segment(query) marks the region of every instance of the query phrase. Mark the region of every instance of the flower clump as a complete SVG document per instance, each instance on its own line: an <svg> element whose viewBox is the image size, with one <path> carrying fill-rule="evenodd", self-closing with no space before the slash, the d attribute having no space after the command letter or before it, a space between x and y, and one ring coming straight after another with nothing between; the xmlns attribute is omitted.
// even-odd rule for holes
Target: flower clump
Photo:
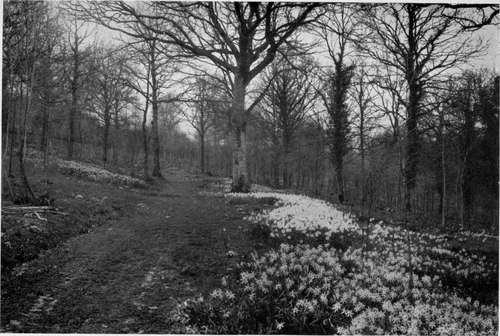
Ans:
<svg viewBox="0 0 500 336"><path fill-rule="evenodd" d="M239 264L237 271L223 280L221 288L215 290L208 296L187 300L179 306L177 317L190 333L253 333L373 334L446 335L485 335L496 334L498 329L498 304L484 299L470 288L497 288L498 263L465 250L454 248L446 236L423 234L373 221L363 226L325 202L298 195L272 193L252 193L241 197L270 197L278 199L277 208L248 216L251 222L268 225L274 240L285 242L261 255L253 254L251 260Z"/></svg>
<svg viewBox="0 0 500 336"><path fill-rule="evenodd" d="M120 184L132 186L137 187L145 187L146 183L142 180L125 175L114 173L102 168L88 164L74 161L70 161L58 159L56 164L63 174L73 175L90 179L94 181L111 183L116 184Z"/></svg>
<svg viewBox="0 0 500 336"><path fill-rule="evenodd" d="M334 207L324 201L301 195L279 193L259 192L245 194L228 194L229 197L273 198L278 199L277 208L253 214L246 218L252 222L265 223L271 226L276 234L285 234L297 231L308 234L320 235L320 232L328 237L336 232L347 231L356 231L359 229L352 217L338 210Z"/></svg>

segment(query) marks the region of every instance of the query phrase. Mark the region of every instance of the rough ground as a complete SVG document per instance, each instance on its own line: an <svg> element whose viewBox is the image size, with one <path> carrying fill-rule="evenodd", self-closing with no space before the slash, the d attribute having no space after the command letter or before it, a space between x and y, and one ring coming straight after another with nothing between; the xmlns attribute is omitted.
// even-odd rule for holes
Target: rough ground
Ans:
<svg viewBox="0 0 500 336"><path fill-rule="evenodd" d="M59 205L65 208L90 199L100 199L112 205L118 214L107 219L87 233L75 236L54 248L41 252L37 258L14 268L11 272L2 271L1 316L2 331L29 332L99 333L164 333L175 332L175 326L169 322L169 314L177 302L220 285L220 279L235 262L236 258L227 257L228 249L243 255L262 246L256 237L252 236L252 225L242 218L253 210L267 206L263 201L240 204L229 204L223 197L203 196L198 193L206 189L207 182L173 171L166 173L166 182L159 182L158 187L146 189L125 189L83 180L75 177L59 176L51 193L60 199Z"/></svg>

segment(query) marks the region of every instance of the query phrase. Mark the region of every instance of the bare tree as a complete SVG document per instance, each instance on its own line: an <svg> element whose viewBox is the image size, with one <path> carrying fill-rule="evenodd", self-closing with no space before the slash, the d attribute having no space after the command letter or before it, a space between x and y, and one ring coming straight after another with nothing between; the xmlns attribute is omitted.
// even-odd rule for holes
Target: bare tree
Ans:
<svg viewBox="0 0 500 336"><path fill-rule="evenodd" d="M62 102L61 96L63 92L59 83L65 81L62 75L64 66L63 57L61 54L61 45L60 41L62 36L62 31L56 18L51 18L49 25L53 26L46 32L46 42L42 52L39 58L40 68L35 78L36 84L36 97L40 107L39 110L38 120L41 125L39 148L44 155L44 166L47 162L47 155L49 135L49 127L51 110L58 103Z"/></svg>
<svg viewBox="0 0 500 336"><path fill-rule="evenodd" d="M245 100L248 85L274 58L278 49L282 45L302 26L314 21L315 17L308 19L318 4L246 3L230 3L202 2L193 3L155 2L151 3L155 11L144 10L130 3L121 2L103 3L92 2L77 9L81 12L107 27L124 32L128 30L127 26L131 21L138 22L145 28L157 33L161 42L177 46L183 52L209 61L214 65L224 70L232 75L232 122L234 138L233 173L233 191L249 191L249 180L246 153L247 149L246 134L249 111L246 107ZM159 25L151 25L148 20L158 21Z"/></svg>
<svg viewBox="0 0 500 336"><path fill-rule="evenodd" d="M101 118L103 125L103 136L102 143L103 147L102 160L104 164L108 164L108 158L110 143L111 127L113 119L113 115L115 115L115 127L118 121L117 115L124 107L132 102L130 96L131 92L129 87L124 79L126 72L125 60L126 54L117 52L116 48L101 48L100 53L96 60L98 64L98 74L95 80L96 89L92 103L93 111Z"/></svg>
<svg viewBox="0 0 500 336"><path fill-rule="evenodd" d="M88 47L85 45L90 35L91 31L87 28L85 28L85 23L79 20L66 9L67 17L68 15L67 34L68 34L67 41L70 63L70 69L67 73L69 82L69 87L71 98L68 120L68 131L67 154L68 159L72 159L74 155L74 145L76 137L76 121L77 117L80 112L80 107L81 99L80 95L82 88L82 84L85 82L83 65L88 59Z"/></svg>
<svg viewBox="0 0 500 336"><path fill-rule="evenodd" d="M373 78L375 98L374 108L388 119L392 135L391 145L397 146L398 167L397 180L397 201L394 208L401 210L403 194L402 190L404 175L404 159L403 146L405 115L404 117L403 105L405 88L404 77L387 66L382 65L377 67L376 72L369 75Z"/></svg>
<svg viewBox="0 0 500 336"><path fill-rule="evenodd" d="M194 97L191 99L193 103L194 107L191 111L183 111L184 118L195 130L199 138L200 152L200 171L203 175L206 170L205 160L206 156L205 145L206 147L206 137L213 124L214 105L210 102L214 97L213 85L208 77L204 76L197 76L193 86Z"/></svg>
<svg viewBox="0 0 500 336"><path fill-rule="evenodd" d="M445 82L443 86L437 86L432 88L427 96L423 107L425 114L422 119L423 126L430 131L431 138L434 137L439 144L440 152L439 163L439 167L436 171L436 185L439 196L439 206L438 211L440 215L441 228L446 226L446 208L447 194L446 185L447 181L446 166L446 141L448 125L448 116L452 114L452 105L450 97L453 89L453 80L451 77L448 82Z"/></svg>
<svg viewBox="0 0 500 336"><path fill-rule="evenodd" d="M438 5L431 6L415 4L395 4L393 5L379 6L368 8L365 14L365 23L371 32L358 46L366 54L392 70L401 73L405 79L407 94L401 101L406 109L406 131L407 135L405 165L405 208L408 213L411 209L411 201L416 182L419 145L418 122L421 115L421 103L428 85L435 79L451 68L467 60L482 50L478 45L472 45L462 31L460 25L449 15L445 15L446 8ZM454 15L459 14L456 9Z"/></svg>
<svg viewBox="0 0 500 336"><path fill-rule="evenodd" d="M364 212L366 203L366 149L366 145L369 134L374 130L377 125L376 122L380 117L374 107L374 87L373 80L369 78L366 70L364 64L359 64L353 78L352 88L349 93L351 98L355 104L356 108L353 114L350 122L353 127L352 133L358 140L358 148L361 159L361 206Z"/></svg>
<svg viewBox="0 0 500 336"><path fill-rule="evenodd" d="M331 160L334 167L337 181L338 200L341 204L345 201L344 188L344 157L347 152L348 135L349 131L348 118L349 113L347 104L348 92L354 72L354 64L349 59L353 52L351 45L356 31L355 12L351 5L343 4L339 5L331 5L326 15L320 23L317 31L319 35L325 43L331 60L333 64L333 69L326 74L327 78L325 88L325 93L320 92L329 117L328 130L330 142L331 156Z"/></svg>
<svg viewBox="0 0 500 336"><path fill-rule="evenodd" d="M487 25L495 24L498 25L498 15L500 11L498 4L493 4L471 3L467 4L461 3L463 4L443 4L442 6L448 9L448 11L444 13L445 16L454 20L460 25L463 31L473 31L478 30Z"/></svg>
<svg viewBox="0 0 500 336"><path fill-rule="evenodd" d="M475 126L479 119L478 98L478 93L482 80L481 75L471 72L466 72L459 80L455 79L455 84L450 93L452 114L454 117L453 126L459 135L460 160L462 168L461 183L462 196L461 227L469 226L473 218L473 204L474 200L473 183L472 179L474 167L473 151L477 148L478 142L478 134Z"/></svg>
<svg viewBox="0 0 500 336"><path fill-rule="evenodd" d="M127 66L127 75L125 76L126 84L142 96L144 100L144 105L142 109L142 119L141 123L142 131L142 142L144 155L143 160L143 176L144 180L148 181L150 180L149 169L149 139L147 125L148 112L151 99L150 95L151 87L151 82L150 78L151 74L151 63L150 65L148 54L144 52L143 43L136 44L131 44L130 53L132 62L128 68Z"/></svg>

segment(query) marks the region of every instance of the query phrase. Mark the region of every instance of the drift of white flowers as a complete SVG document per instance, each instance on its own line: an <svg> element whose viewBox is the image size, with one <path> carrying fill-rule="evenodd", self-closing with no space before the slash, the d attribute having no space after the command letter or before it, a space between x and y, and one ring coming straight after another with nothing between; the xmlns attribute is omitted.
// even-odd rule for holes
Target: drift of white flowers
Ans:
<svg viewBox="0 0 500 336"><path fill-rule="evenodd" d="M276 198L278 207L274 209L252 214L247 219L256 223L265 223L274 227L283 233L287 233L295 230L306 233L317 234L324 232L328 239L332 233L343 231L359 231L359 228L352 217L338 210L327 202L301 195L266 192L255 192L246 194L241 194L231 193L226 195L230 197L271 198Z"/></svg>
<svg viewBox="0 0 500 336"><path fill-rule="evenodd" d="M145 181L140 179L125 175L111 172L109 170L93 165L89 163L65 160L59 158L51 155L50 159L50 163L58 168L63 174L77 176L90 179L97 182L101 182L117 184L143 188L146 187ZM43 167L43 153L34 149L29 149L27 152L27 159L33 163L38 168Z"/></svg>
<svg viewBox="0 0 500 336"><path fill-rule="evenodd" d="M114 173L102 168L85 163L80 162L57 159L56 163L59 169L65 174L83 177L90 179L94 181L103 182L107 182L116 184L120 184L133 186L144 187L146 186L145 181L125 175Z"/></svg>
<svg viewBox="0 0 500 336"><path fill-rule="evenodd" d="M355 220L326 202L304 196L272 192L254 192L247 194L225 194L231 198L273 198L277 200L275 208L250 215L247 219L257 224L269 225L273 239L286 242L275 250L271 250L261 255L254 254L249 262L241 263L239 276L236 280L222 282L223 289L215 289L205 301L202 297L188 300L181 304L178 317L190 332L229 333L304 333L444 335L492 335L498 332L498 306L481 303L443 286L443 280L450 277L466 283L495 278L497 264L464 249L452 248L452 237L414 232L372 221L364 233ZM363 233L365 241L370 243L370 248L350 246L338 247L336 238L352 235L354 241L363 239ZM302 243L297 237L310 241L321 242L316 246Z"/></svg>

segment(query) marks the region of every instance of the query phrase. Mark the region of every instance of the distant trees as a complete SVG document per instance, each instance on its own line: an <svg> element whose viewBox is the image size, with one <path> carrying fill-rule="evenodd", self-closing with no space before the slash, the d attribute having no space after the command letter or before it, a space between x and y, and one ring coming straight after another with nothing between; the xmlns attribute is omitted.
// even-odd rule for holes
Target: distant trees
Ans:
<svg viewBox="0 0 500 336"><path fill-rule="evenodd" d="M380 115L374 107L375 94L373 81L369 77L363 64L359 64L352 80L352 87L349 93L354 106L350 122L351 126L351 133L355 138L354 142L358 144L356 147L359 152L361 164L361 207L364 211L366 205L367 199L366 159L367 145L370 134L377 126L377 122L380 118Z"/></svg>
<svg viewBox="0 0 500 336"><path fill-rule="evenodd" d="M39 123L41 130L39 140L39 150L44 153L44 164L46 164L46 156L48 145L49 133L51 114L51 110L56 108L61 102L59 97L61 88L56 84L64 79L63 77L64 69L61 64L61 49L65 47L61 45L60 41L62 34L62 30L59 26L56 18L51 17L50 28L45 32L46 36L46 43L44 52L40 55L40 68L35 77L37 92L35 96L35 102L39 107L39 113L36 119Z"/></svg>
<svg viewBox="0 0 500 336"><path fill-rule="evenodd" d="M69 13L67 18L69 21L67 29L67 35L66 48L68 60L68 68L66 72L68 77L71 102L68 119L68 132L67 155L68 159L73 159L74 146L76 134L76 120L80 110L81 99L80 94L82 90L82 84L85 83L85 78L83 78L85 71L83 68L85 63L89 61L89 46L85 45L89 36L89 31L83 28L84 23L79 21Z"/></svg>
<svg viewBox="0 0 500 336"><path fill-rule="evenodd" d="M304 55L294 56L290 52L278 58L270 66L263 76L261 86L263 97L259 104L258 117L265 128L269 130L275 146L274 163L275 168L274 177L274 184L286 188L290 187L290 182L291 147L297 132L313 109L317 94L314 88L312 74L315 66L312 59ZM282 166L282 184L279 183L279 166Z"/></svg>
<svg viewBox="0 0 500 336"><path fill-rule="evenodd" d="M216 95L213 82L211 83L210 77L199 75L201 76L196 76L192 89L193 97L189 101L192 107L191 111L185 111L183 114L188 123L193 127L197 134L200 148L199 152L200 164L199 162L200 171L203 175L206 171L206 139L208 134L214 123L216 110L214 108L214 99L216 99Z"/></svg>
<svg viewBox="0 0 500 336"><path fill-rule="evenodd" d="M493 195L498 193L497 188L487 187L485 185L491 185L493 181L497 181L498 169L488 170L498 164L498 149L495 153L489 150L498 143L498 136L493 136L493 132L498 132L498 101L494 99L499 96L494 87L498 87L498 76L494 77L487 73L475 72L465 72L456 82L449 95L451 103L450 117L451 115L450 126L458 141L459 147L459 165L462 201L461 214L461 226L469 226L474 220L474 197L479 195L477 186L485 186L482 193Z"/></svg>
<svg viewBox="0 0 500 336"><path fill-rule="evenodd" d="M451 15L445 15L446 8L438 5L431 6L415 4L396 4L387 6L369 7L366 12L365 24L372 33L366 37L360 47L365 54L404 76L406 83L406 92L400 99L406 110L406 143L405 166L405 211L411 211L411 200L416 183L419 146L419 137L418 126L422 111L421 106L426 90L433 80L451 68L465 61L480 51L480 46L471 43L463 33L460 26L454 19L456 12Z"/></svg>
<svg viewBox="0 0 500 336"><path fill-rule="evenodd" d="M148 110L150 105L152 110L151 119L151 129L153 160L153 165L152 176L157 177L162 177L160 163L160 139L158 122L159 118L159 105L165 91L173 85L172 76L178 70L172 56L168 54L168 47L159 43L156 33L143 28L138 22L129 27L128 33L133 41L127 43L128 51L133 55L131 68L129 66L129 74L126 79L130 87L143 97L144 103L142 125L144 158L143 162L144 178L149 181L149 137L146 126L148 117ZM153 21L149 20L153 25Z"/></svg>
<svg viewBox="0 0 500 336"><path fill-rule="evenodd" d="M148 116L148 112L151 100L150 92L151 92L151 66L149 54L147 51L149 46L146 41L141 43L132 43L129 48L130 60L129 66L127 69L126 84L140 95L144 100L143 107L137 107L142 110L141 128L142 132L142 146L144 155L143 160L143 177L146 181L150 181L149 164L149 138L147 126Z"/></svg>
<svg viewBox="0 0 500 336"><path fill-rule="evenodd" d="M117 52L114 48L101 48L95 60L97 63L97 73L94 79L94 83L96 90L94 94L92 103L93 111L103 123L102 144L102 160L104 164L108 163L111 140L112 124L114 124L115 133L115 137L117 136L119 127L119 114L127 105L131 103L131 90L126 84L124 79L125 71L125 54ZM115 144L115 153L116 151L116 142Z"/></svg>

